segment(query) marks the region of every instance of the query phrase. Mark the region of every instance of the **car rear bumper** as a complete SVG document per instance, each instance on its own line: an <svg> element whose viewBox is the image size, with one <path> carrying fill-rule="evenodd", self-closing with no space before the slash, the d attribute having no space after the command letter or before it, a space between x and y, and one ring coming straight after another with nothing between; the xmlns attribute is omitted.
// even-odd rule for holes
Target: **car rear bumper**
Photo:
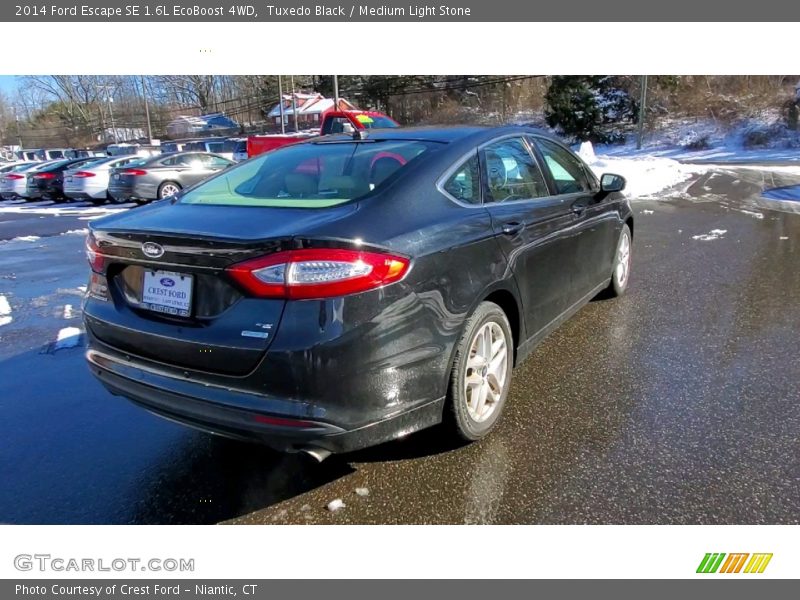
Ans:
<svg viewBox="0 0 800 600"><path fill-rule="evenodd" d="M108 192L115 200L123 202L132 201L144 201L157 199L158 195L156 187L148 184L139 184L127 186L126 185L109 185Z"/></svg>
<svg viewBox="0 0 800 600"><path fill-rule="evenodd" d="M107 188L103 187L76 187L64 186L64 195L69 198L78 199L104 199L106 196Z"/></svg>
<svg viewBox="0 0 800 600"><path fill-rule="evenodd" d="M337 453L356 450L398 438L441 422L444 398L435 399L388 415L380 415L355 428L348 429L337 417L335 408L326 410L324 421L314 417L306 403L214 386L185 377L179 378L117 352L93 338L89 330L90 343L86 356L92 374L113 394L122 396L157 415L197 429L231 438L258 442L280 451L293 452L305 449L321 449Z"/></svg>
<svg viewBox="0 0 800 600"><path fill-rule="evenodd" d="M26 197L31 200L42 199L56 199L64 197L63 188L59 185L47 185L43 186L28 186L26 190Z"/></svg>

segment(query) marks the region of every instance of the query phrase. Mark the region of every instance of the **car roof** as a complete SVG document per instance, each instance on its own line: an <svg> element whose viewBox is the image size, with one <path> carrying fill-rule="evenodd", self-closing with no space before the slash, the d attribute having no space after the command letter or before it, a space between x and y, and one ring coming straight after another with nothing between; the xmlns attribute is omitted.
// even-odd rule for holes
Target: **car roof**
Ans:
<svg viewBox="0 0 800 600"><path fill-rule="evenodd" d="M366 130L366 139L383 140L411 140L429 141L449 144L464 141L470 141L479 144L500 136L514 133L536 135L558 141L551 133L538 128L523 126L505 126L495 127L472 125L456 125L452 126L438 126L408 127ZM353 138L352 134L336 134L313 139L309 142L342 141Z"/></svg>
<svg viewBox="0 0 800 600"><path fill-rule="evenodd" d="M449 143L470 136L487 129L486 127L474 126L454 126L446 127L426 126L422 127L388 128L384 129L379 128L366 130L366 138L377 140L416 140ZM321 138L312 138L311 142L343 141L353 139L353 135L344 133L325 136Z"/></svg>
<svg viewBox="0 0 800 600"><path fill-rule="evenodd" d="M216 153L208 152L200 150L187 150L189 151L169 152L163 153L148 157L140 157L147 160L146 164L152 164L160 161L169 158L187 155L198 155L218 157L228 160Z"/></svg>

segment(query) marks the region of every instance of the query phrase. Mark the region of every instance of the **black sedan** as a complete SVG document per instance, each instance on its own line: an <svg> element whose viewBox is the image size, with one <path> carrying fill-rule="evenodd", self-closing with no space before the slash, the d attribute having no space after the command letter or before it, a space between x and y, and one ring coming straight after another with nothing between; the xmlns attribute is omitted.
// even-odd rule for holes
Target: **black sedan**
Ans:
<svg viewBox="0 0 800 600"><path fill-rule="evenodd" d="M141 202L169 197L236 163L216 154L201 152L181 152L164 154L130 163L121 168L113 169L110 174L109 193L116 202L136 201Z"/></svg>
<svg viewBox="0 0 800 600"><path fill-rule="evenodd" d="M25 197L29 200L35 200L44 199L60 201L67 200L64 191L64 172L69 169L74 169L98 160L98 157L81 157L83 158L67 159L54 162L40 169L32 170L27 176Z"/></svg>
<svg viewBox="0 0 800 600"><path fill-rule="evenodd" d="M84 311L89 344L86 356L92 372L109 390L167 418L226 436L257 440L280 450L307 452L317 457L384 442L445 421L451 430L469 441L484 437L498 421L511 384L512 370L547 334L598 294L621 295L629 283L633 220L622 177L607 173L599 181L579 158L557 140L535 129L461 127L432 129L407 128L326 137L280 149L245 162L169 200L92 222L87 244L92 273Z"/></svg>

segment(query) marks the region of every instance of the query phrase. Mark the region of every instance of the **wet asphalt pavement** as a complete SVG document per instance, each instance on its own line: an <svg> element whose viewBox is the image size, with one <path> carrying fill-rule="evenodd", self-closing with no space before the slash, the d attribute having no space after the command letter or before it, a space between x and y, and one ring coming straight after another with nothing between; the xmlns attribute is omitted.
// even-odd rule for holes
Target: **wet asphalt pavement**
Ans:
<svg viewBox="0 0 800 600"><path fill-rule="evenodd" d="M592 302L547 339L515 373L500 428L479 444L453 446L436 428L381 447L331 458L319 465L302 455L280 455L260 447L213 437L161 420L102 390L83 365L81 336L74 337L76 347L56 350L55 337L64 327L80 327L80 287L87 282L81 234L60 234L76 229L77 215L55 226L56 217L28 219L0 212L0 239L39 234L40 240L0 242L0 292L10 303L12 320L0 329L0 523L437 523L800 523L800 210L791 193L800 182L797 171L729 167L710 171L665 194L661 200L635 202L633 278L624 299ZM787 189L789 200L762 200L761 189ZM332 514L324 507L339 497L347 506Z"/></svg>

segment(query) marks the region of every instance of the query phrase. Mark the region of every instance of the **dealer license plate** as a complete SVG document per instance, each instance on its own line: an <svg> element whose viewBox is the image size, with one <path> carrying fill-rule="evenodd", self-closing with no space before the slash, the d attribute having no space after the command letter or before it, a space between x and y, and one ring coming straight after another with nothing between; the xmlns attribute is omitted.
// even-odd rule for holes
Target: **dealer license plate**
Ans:
<svg viewBox="0 0 800 600"><path fill-rule="evenodd" d="M193 284L193 276L169 271L158 271L145 270L142 292L142 306L149 310L166 314L186 317L190 316Z"/></svg>

